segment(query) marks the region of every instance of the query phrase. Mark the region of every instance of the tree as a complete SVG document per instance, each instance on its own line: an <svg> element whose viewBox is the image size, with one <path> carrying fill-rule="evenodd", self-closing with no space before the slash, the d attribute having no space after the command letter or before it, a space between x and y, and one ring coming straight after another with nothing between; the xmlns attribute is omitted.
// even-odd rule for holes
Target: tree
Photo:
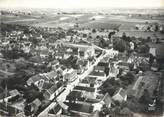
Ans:
<svg viewBox="0 0 164 117"><path fill-rule="evenodd" d="M138 47L139 51L139 53L145 53L145 54L149 52L149 46L147 45L141 45L139 49Z"/></svg>
<svg viewBox="0 0 164 117"><path fill-rule="evenodd" d="M117 80L116 82L114 78L110 78L112 79L108 79L101 85L100 89L103 94L109 93L110 96L113 96L119 84Z"/></svg>
<svg viewBox="0 0 164 117"><path fill-rule="evenodd" d="M103 48L108 47L108 45L104 39L102 38L101 37L99 44L99 46Z"/></svg>
<svg viewBox="0 0 164 117"><path fill-rule="evenodd" d="M140 97L139 102L145 104L149 104L151 101L149 91L146 89L145 89L142 96Z"/></svg>
<svg viewBox="0 0 164 117"><path fill-rule="evenodd" d="M153 63L155 58L152 54L149 54L149 63L151 67Z"/></svg>
<svg viewBox="0 0 164 117"><path fill-rule="evenodd" d="M126 36L127 37L125 32L123 32L122 37L123 40L126 40Z"/></svg>
<svg viewBox="0 0 164 117"><path fill-rule="evenodd" d="M94 29L93 28L92 33L96 33L96 29Z"/></svg>
<svg viewBox="0 0 164 117"><path fill-rule="evenodd" d="M125 86L127 82L127 85L133 83L133 82L135 78L135 76L131 73L133 72L129 72L124 76L120 77L120 78L123 82L124 80Z"/></svg>
<svg viewBox="0 0 164 117"><path fill-rule="evenodd" d="M115 31L113 31L108 34L108 39L111 39L111 36L115 34Z"/></svg>
<svg viewBox="0 0 164 117"><path fill-rule="evenodd" d="M119 40L121 39L114 41L113 46L114 49L119 51L120 52L124 52L127 48L127 43L123 40Z"/></svg>

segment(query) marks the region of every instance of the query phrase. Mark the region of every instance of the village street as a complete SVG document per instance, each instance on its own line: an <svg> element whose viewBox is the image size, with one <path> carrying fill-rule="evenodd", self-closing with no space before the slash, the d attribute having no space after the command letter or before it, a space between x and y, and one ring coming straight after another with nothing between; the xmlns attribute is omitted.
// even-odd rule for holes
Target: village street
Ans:
<svg viewBox="0 0 164 117"><path fill-rule="evenodd" d="M95 64L93 64L82 74L78 75L78 77L75 81L70 84L68 84L64 91L56 98L57 102L62 103L65 101L67 95L71 92L74 87L78 85L78 83L91 73L95 65L96 66L100 61L101 60L105 57L108 56L114 57L114 55L118 52L116 51L115 51L112 49L108 50L107 51L106 49L105 54L102 55L98 58L96 60L94 63ZM50 110L55 106L56 102L52 102L43 112L38 115L38 117L45 117L48 113L49 109Z"/></svg>

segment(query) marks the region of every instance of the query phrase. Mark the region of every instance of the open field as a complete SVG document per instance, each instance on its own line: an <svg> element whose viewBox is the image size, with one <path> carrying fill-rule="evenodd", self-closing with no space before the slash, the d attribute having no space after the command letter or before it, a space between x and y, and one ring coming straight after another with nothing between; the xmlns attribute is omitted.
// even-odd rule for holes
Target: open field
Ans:
<svg viewBox="0 0 164 117"><path fill-rule="evenodd" d="M123 28L128 26L129 27L133 26L136 24L141 24L146 22L147 21L151 23L152 22L157 22L164 23L162 20L154 19L146 20L148 19L142 19L130 18L129 16L119 15L99 15L91 13L85 14L80 13L78 14L52 14L52 12L50 16L50 14L39 15L21 15L17 16L11 15L2 15L1 20L4 23L9 23L24 24L40 26L46 26L47 23L47 26L51 25L51 27L56 27L60 24L65 23L79 23L81 26L94 28L93 24L94 26L95 24L99 25L94 27L96 28L109 28L114 25L118 26L121 24Z"/></svg>
<svg viewBox="0 0 164 117"><path fill-rule="evenodd" d="M79 25L79 27L88 28L93 28L98 29L102 28L109 29L117 29L119 28L120 32L119 30L118 36L122 35L123 31L124 32L129 36L141 37L145 38L150 37L154 37L154 33L152 32L148 32L138 31L135 29L135 25L138 24L145 24L145 22L154 23L156 22L160 24L164 24L164 20L158 19L160 18L149 19L149 21L146 17L145 19L141 17L142 18L131 17L127 15L112 15L106 14L106 15L91 13L87 13L69 14L65 14L49 13L45 12L43 16L43 14L19 15L18 16L12 15L2 15L1 19L2 23L6 23L17 24L27 25L39 27L45 27L58 28L56 27L69 28L74 27L75 23ZM162 38L164 37L164 35L159 33L156 33L157 37Z"/></svg>

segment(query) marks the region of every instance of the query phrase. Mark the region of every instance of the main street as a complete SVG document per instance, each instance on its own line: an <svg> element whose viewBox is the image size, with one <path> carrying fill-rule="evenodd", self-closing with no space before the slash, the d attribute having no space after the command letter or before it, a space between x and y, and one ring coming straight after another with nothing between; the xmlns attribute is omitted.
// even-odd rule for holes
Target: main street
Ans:
<svg viewBox="0 0 164 117"><path fill-rule="evenodd" d="M78 85L78 83L91 73L93 70L94 66L96 66L100 61L101 60L105 57L108 56L114 57L115 53L116 55L117 53L118 52L112 49L108 50L107 51L106 49L105 54L102 55L98 58L96 60L94 63L94 64L91 65L83 74L79 75L78 76L78 77L75 81L70 84L68 84L65 90L56 98L57 102L64 102L66 98L67 95L72 91L74 87ZM43 117L47 116L49 110L50 110L55 106L56 102L52 102L45 110L38 115L38 117Z"/></svg>

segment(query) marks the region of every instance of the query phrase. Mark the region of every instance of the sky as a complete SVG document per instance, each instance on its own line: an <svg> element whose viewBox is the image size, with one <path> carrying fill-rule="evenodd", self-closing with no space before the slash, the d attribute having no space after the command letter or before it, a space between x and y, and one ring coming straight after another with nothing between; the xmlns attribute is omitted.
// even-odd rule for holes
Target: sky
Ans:
<svg viewBox="0 0 164 117"><path fill-rule="evenodd" d="M164 0L0 0L0 7L7 8L14 8L18 7L29 8L64 8L68 9L81 8L153 8L157 7L164 8Z"/></svg>

